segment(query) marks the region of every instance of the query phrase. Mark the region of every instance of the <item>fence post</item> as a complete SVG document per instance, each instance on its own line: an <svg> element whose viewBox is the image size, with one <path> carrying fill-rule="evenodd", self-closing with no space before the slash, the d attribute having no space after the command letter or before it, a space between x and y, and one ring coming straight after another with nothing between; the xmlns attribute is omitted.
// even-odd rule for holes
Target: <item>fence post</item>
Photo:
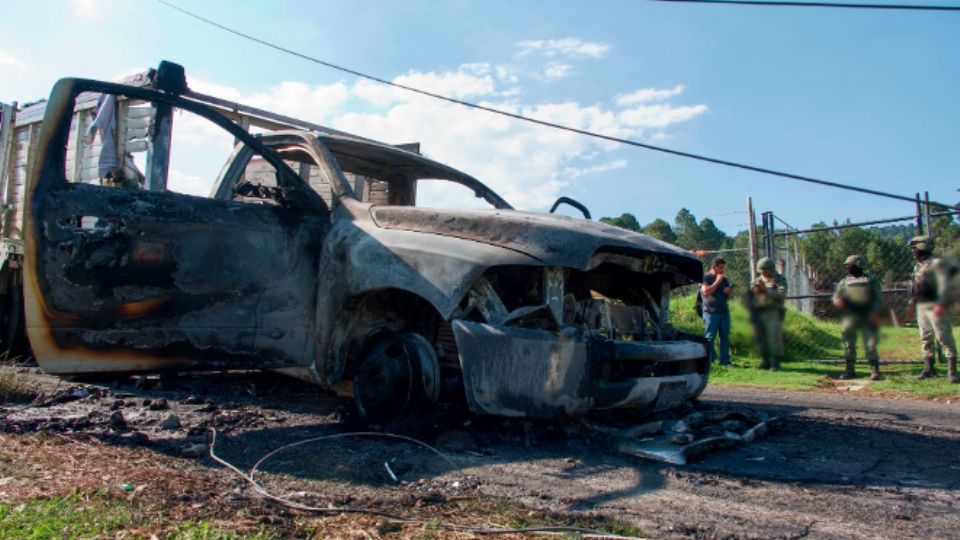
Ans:
<svg viewBox="0 0 960 540"><path fill-rule="evenodd" d="M924 194L924 210L926 229L927 238L934 239L934 233L932 224L931 219L932 218L931 214L929 198L929 192L925 191Z"/></svg>
<svg viewBox="0 0 960 540"><path fill-rule="evenodd" d="M750 274L750 281L751 285L755 281L756 276L757 245L755 216L752 203L752 198L748 196L747 199L748 226L749 252Z"/></svg>
<svg viewBox="0 0 960 540"><path fill-rule="evenodd" d="M772 211L767 211L762 214L764 237L764 246L765 256L775 260L776 257L776 252L774 242L774 234L773 215Z"/></svg>
<svg viewBox="0 0 960 540"><path fill-rule="evenodd" d="M916 236L920 236L924 234L923 219L922 207L919 192L915 193L916 209Z"/></svg>

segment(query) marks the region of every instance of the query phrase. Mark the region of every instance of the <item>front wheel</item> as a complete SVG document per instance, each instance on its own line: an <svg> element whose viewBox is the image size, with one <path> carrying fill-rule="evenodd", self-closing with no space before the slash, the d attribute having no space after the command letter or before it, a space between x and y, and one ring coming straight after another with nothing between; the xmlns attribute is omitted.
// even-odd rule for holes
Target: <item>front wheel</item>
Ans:
<svg viewBox="0 0 960 540"><path fill-rule="evenodd" d="M360 347L353 379L353 391L355 404L360 415L369 419L391 420L401 417L414 403L437 402L439 387L439 366L432 345L420 335L413 333L403 334L387 329L381 329L365 338Z"/></svg>
<svg viewBox="0 0 960 540"><path fill-rule="evenodd" d="M394 419L400 417L408 409L413 398L413 361L408 347L401 334L388 330L381 330L364 339L361 346L353 378L354 402L361 416L372 419Z"/></svg>

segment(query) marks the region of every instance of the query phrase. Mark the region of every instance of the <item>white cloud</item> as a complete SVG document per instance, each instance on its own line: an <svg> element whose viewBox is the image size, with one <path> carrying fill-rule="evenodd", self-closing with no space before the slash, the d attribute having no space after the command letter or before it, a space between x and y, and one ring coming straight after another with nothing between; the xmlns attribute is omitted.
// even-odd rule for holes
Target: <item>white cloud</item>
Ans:
<svg viewBox="0 0 960 540"><path fill-rule="evenodd" d="M627 160L623 159L619 159L613 161L583 168L569 167L563 171L563 176L572 180L576 179L583 176L614 170L622 169L627 167Z"/></svg>
<svg viewBox="0 0 960 540"><path fill-rule="evenodd" d="M577 183L589 175L626 168L627 161L610 153L620 149L621 145L471 109L362 80L352 84L313 85L291 81L253 92L191 79L191 88L204 93L309 120L338 129L390 143L420 142L426 155L477 177L518 208L544 209L560 195L579 189ZM618 137L633 138L661 136L668 127L694 118L708 111L706 105L674 106L667 102L624 109L572 102L523 103L523 86L506 82L498 66L471 63L448 71L407 73L395 79L404 84L462 98L513 113ZM183 192L207 194L233 143L233 138L201 119L182 114L175 117L172 186ZM458 186L426 185L418 192L419 204L431 206L472 207L485 204Z"/></svg>
<svg viewBox="0 0 960 540"><path fill-rule="evenodd" d="M673 124L686 121L701 115L708 111L708 107L702 104L690 106L681 106L677 107L667 104L660 104L656 105L641 106L623 111L617 116L624 125L645 128L661 128Z"/></svg>
<svg viewBox="0 0 960 540"><path fill-rule="evenodd" d="M503 65L499 65L495 67L495 72L498 80L503 83L512 84L517 84L519 81L519 77L515 74L510 66Z"/></svg>
<svg viewBox="0 0 960 540"><path fill-rule="evenodd" d="M642 103L661 101L665 100L683 93L685 89L685 85L679 84L671 89L665 89L647 88L638 90L630 93L617 96L616 101L617 105L624 106L636 105Z"/></svg>
<svg viewBox="0 0 960 540"><path fill-rule="evenodd" d="M560 78L568 76L571 72L572 66L569 64L554 61L549 63L544 67L543 74L544 78L549 79L547 80Z"/></svg>
<svg viewBox="0 0 960 540"><path fill-rule="evenodd" d="M21 60L12 54L4 50L0 50L0 66L18 68L25 68L26 64Z"/></svg>
<svg viewBox="0 0 960 540"><path fill-rule="evenodd" d="M592 58L597 59L605 57L610 49L610 45L603 43L584 41L578 38L565 38L563 39L535 40L527 40L517 43L518 56L540 55L548 58L555 57L578 58Z"/></svg>
<svg viewBox="0 0 960 540"><path fill-rule="evenodd" d="M207 196L210 191L211 182L205 181L199 176L188 175L177 169L170 168L168 179L168 190L180 193L201 196Z"/></svg>
<svg viewBox="0 0 960 540"><path fill-rule="evenodd" d="M421 72L413 71L395 78L392 82L413 88L459 99L465 99L492 94L495 83L489 64L465 64L453 71L441 72ZM405 101L416 95L409 91L362 79L353 86L352 94L376 106L384 106Z"/></svg>
<svg viewBox="0 0 960 540"><path fill-rule="evenodd" d="M321 123L333 113L340 111L350 96L350 91L345 83L339 82L328 85L311 85L302 82L286 81L262 91L246 94L235 88L219 85L200 79L191 78L188 82L192 90L222 98L316 123Z"/></svg>
<svg viewBox="0 0 960 540"><path fill-rule="evenodd" d="M109 3L103 0L66 0L72 13L79 18L89 20L98 20L102 19L104 10L110 9Z"/></svg>

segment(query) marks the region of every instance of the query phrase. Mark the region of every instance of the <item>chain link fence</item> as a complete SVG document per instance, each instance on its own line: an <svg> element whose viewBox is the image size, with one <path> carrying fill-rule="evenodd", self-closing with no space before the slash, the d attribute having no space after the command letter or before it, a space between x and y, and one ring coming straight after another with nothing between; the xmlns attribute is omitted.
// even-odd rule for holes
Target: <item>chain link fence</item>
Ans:
<svg viewBox="0 0 960 540"><path fill-rule="evenodd" d="M903 361L919 358L919 348L915 315L909 289L913 266L913 258L907 242L919 232L916 225L910 217L901 219L879 220L885 223L825 225L801 231L788 226L779 232L763 231L767 238L772 237L772 253L779 271L786 277L788 284L788 314L785 338L787 360L837 360L843 357L841 322L843 313L831 301L837 284L847 273L844 262L850 254L862 256L866 262L865 272L880 283L882 307L879 314L880 334L879 352L882 360ZM863 358L862 348L857 355Z"/></svg>
<svg viewBox="0 0 960 540"><path fill-rule="evenodd" d="M880 327L879 353L882 361L891 362L918 361L921 355L915 312L909 290L914 263L907 241L931 229L937 241L936 256L956 261L960 253L960 225L955 219L956 209L925 215L905 216L858 223L822 224L803 230L790 226L768 211L763 217L762 226L756 228L755 240L749 241L743 233L722 249L694 252L701 258L706 272L715 256L723 257L727 262L727 275L735 285L732 311L731 352L736 357L756 357L753 330L747 305L747 295L752 277L751 264L759 257L768 256L774 259L778 270L788 281L788 297L784 328L785 361L839 362L844 356L841 321L843 313L833 305L832 298L837 284L847 273L844 261L851 255L861 255L866 261L866 272L880 283L882 307L878 319ZM698 287L690 286L674 291L673 323L685 331L702 333L703 324L693 307ZM857 344L857 357L864 358L863 342ZM960 319L955 305L953 313L955 326ZM757 253L751 258L751 244ZM960 272L953 278L960 280ZM953 288L960 290L959 282Z"/></svg>

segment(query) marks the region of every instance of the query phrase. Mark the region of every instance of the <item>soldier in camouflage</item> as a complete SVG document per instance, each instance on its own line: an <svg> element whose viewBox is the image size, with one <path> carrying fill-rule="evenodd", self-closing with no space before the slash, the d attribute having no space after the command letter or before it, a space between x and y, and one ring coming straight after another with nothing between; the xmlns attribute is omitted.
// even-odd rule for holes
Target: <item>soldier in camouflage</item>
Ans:
<svg viewBox="0 0 960 540"><path fill-rule="evenodd" d="M858 255L851 255L844 261L848 273L837 285L833 298L833 304L842 311L842 335L846 368L840 379L851 379L855 377L856 344L857 332L861 334L865 350L865 355L871 366L871 380L880 380L879 357L877 350L878 334L878 318L882 303L881 290L878 282L872 277L866 274L864 258Z"/></svg>
<svg viewBox="0 0 960 540"><path fill-rule="evenodd" d="M955 384L959 383L957 372L957 354L948 311L950 280L951 274L956 271L950 264L938 258L933 257L934 241L926 237L919 236L912 239L909 244L916 262L910 288L916 307L916 314L924 357L925 367L919 378L924 379L935 375L934 360L934 337L942 348L948 363L948 381Z"/></svg>
<svg viewBox="0 0 960 540"><path fill-rule="evenodd" d="M787 283L785 278L775 270L775 262L766 256L757 261L757 270L759 274L753 283L751 288L753 313L752 314L757 343L762 359L760 368L775 371L779 369L784 354L783 337L783 329L784 303L787 292Z"/></svg>

